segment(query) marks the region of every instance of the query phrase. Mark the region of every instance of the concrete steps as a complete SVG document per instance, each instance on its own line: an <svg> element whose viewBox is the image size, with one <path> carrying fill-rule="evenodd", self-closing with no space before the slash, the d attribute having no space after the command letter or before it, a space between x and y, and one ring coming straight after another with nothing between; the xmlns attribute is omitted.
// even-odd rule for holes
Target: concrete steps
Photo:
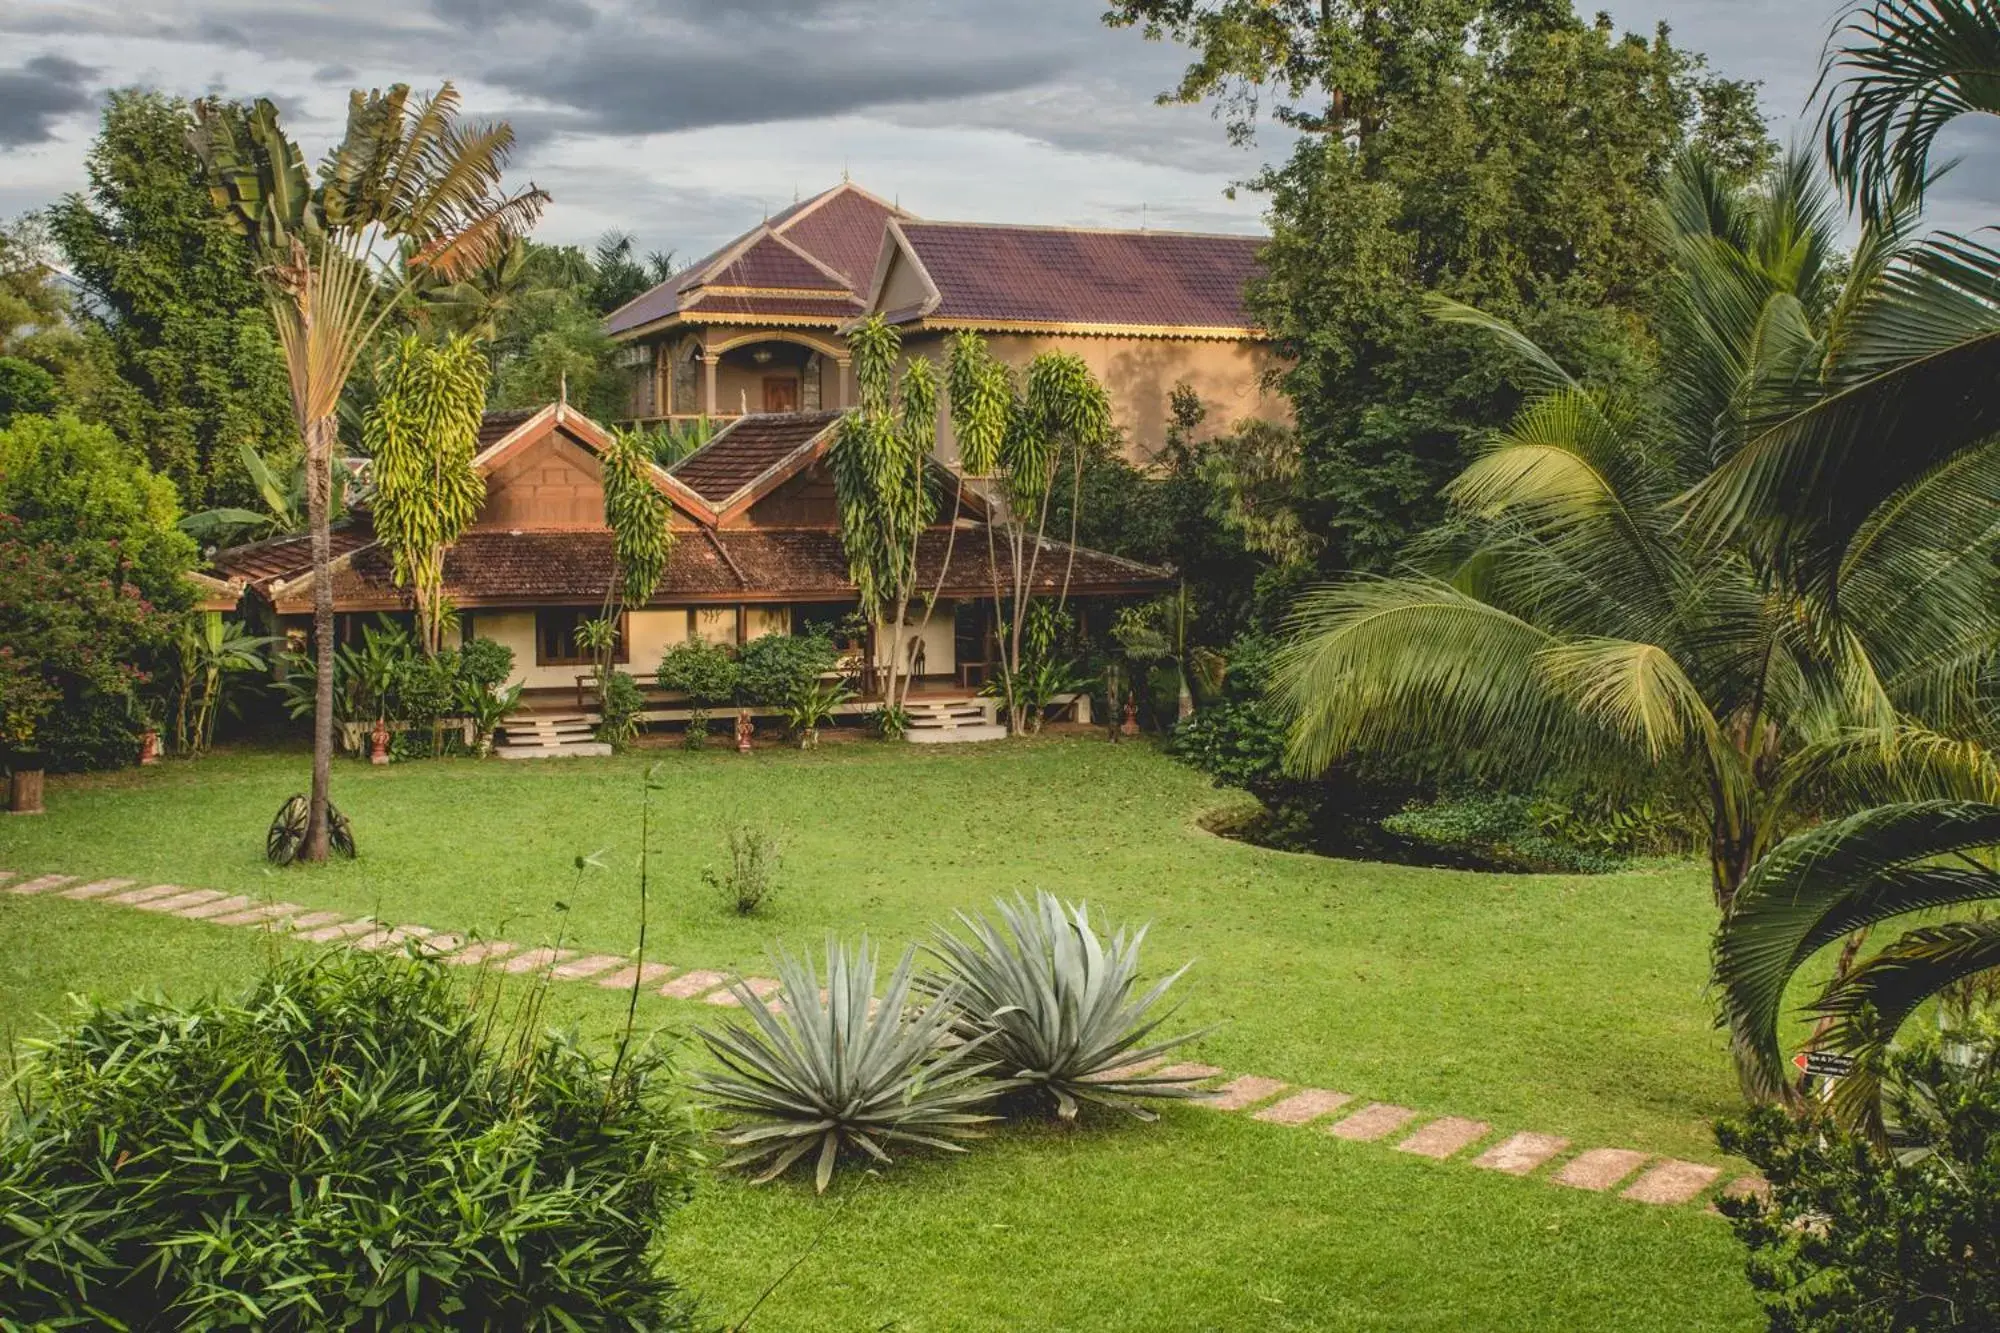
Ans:
<svg viewBox="0 0 2000 1333"><path fill-rule="evenodd" d="M494 754L503 759L527 759L563 757L608 756L613 752L611 745L594 739L595 717L580 713L565 714L515 714L499 730Z"/></svg>
<svg viewBox="0 0 2000 1333"><path fill-rule="evenodd" d="M904 739L913 744L941 744L978 742L1004 739L1007 735L1006 727L996 723L990 702L977 699L954 701L913 701L904 705L911 721Z"/></svg>

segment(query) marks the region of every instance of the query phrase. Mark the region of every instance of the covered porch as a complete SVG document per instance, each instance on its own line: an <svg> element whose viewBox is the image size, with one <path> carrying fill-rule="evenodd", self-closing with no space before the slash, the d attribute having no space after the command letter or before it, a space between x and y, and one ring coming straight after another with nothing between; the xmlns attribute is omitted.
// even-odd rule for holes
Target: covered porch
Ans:
<svg viewBox="0 0 2000 1333"><path fill-rule="evenodd" d="M815 331L797 330L738 332L724 326L688 331L681 336L634 347L628 352L635 376L627 425L691 426L704 421L720 425L747 415L845 410L855 402L851 366L845 343Z"/></svg>

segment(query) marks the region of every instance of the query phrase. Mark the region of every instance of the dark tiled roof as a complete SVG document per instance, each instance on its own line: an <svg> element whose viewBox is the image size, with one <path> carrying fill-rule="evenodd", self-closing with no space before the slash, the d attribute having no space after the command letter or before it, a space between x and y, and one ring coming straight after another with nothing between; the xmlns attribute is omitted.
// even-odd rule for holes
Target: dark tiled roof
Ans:
<svg viewBox="0 0 2000 1333"><path fill-rule="evenodd" d="M1246 285L1262 271L1257 258L1265 238L1164 232L1129 232L906 221L900 227L940 294L940 304L927 314L938 319L1204 329L1240 329L1256 325L1243 297Z"/></svg>
<svg viewBox="0 0 2000 1333"><path fill-rule="evenodd" d="M850 294L849 285L771 235L760 239L706 281L709 286L821 290Z"/></svg>
<svg viewBox="0 0 2000 1333"><path fill-rule="evenodd" d="M482 452L511 433L543 408L487 412L483 417L476 442L476 452Z"/></svg>
<svg viewBox="0 0 2000 1333"><path fill-rule="evenodd" d="M700 530L680 531L654 605L713 599L769 600L839 598L854 594L839 534L831 530ZM613 573L611 537L607 531L475 531L466 534L445 557L445 593L460 605L599 605ZM1143 592L1165 587L1170 576L1161 570L1079 547L1068 579L1072 594ZM387 552L377 545L360 551L334 574L336 603L366 609L405 605L408 591L394 586ZM960 529L951 545L950 574L942 586L952 596L990 596L992 583L984 533L975 527ZM1042 551L1033 585L1038 593L1053 594L1062 588L1070 547L1049 541ZM919 549L918 579L924 586L937 586L949 533L941 528L925 534Z"/></svg>
<svg viewBox="0 0 2000 1333"><path fill-rule="evenodd" d="M756 415L739 418L701 448L672 466L668 472L713 505L721 503L821 434L838 419L838 412Z"/></svg>
<svg viewBox="0 0 2000 1333"><path fill-rule="evenodd" d="M863 314L863 303L857 298L842 293L835 299L806 296L777 295L773 296L710 292L703 289L682 307L682 313L692 315L777 317L823 321L829 326L839 326Z"/></svg>
<svg viewBox="0 0 2000 1333"><path fill-rule="evenodd" d="M613 335L679 314L817 316L825 307L799 303L759 305L774 298L725 298L701 294L706 286L750 286L784 290L843 290L842 284L769 237L757 239L727 266L716 272L718 262L766 231L783 238L842 278L853 304L837 308L830 320L843 321L859 314L862 289L871 280L888 218L906 216L846 183L794 204L606 316L604 330Z"/></svg>
<svg viewBox="0 0 2000 1333"><path fill-rule="evenodd" d="M273 580L290 581L311 569L311 546L308 534L259 542L218 551L211 560L211 571L223 578L241 578L255 587ZM365 521L334 528L330 534L331 558L335 560L375 541L372 529Z"/></svg>

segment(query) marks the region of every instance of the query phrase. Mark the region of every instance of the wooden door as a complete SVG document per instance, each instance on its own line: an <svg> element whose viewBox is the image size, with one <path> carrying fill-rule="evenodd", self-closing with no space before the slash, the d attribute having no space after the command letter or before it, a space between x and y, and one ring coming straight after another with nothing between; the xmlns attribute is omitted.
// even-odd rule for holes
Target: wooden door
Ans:
<svg viewBox="0 0 2000 1333"><path fill-rule="evenodd" d="M797 378L789 376L775 376L763 378L764 412L769 413L792 413L798 411L799 385Z"/></svg>

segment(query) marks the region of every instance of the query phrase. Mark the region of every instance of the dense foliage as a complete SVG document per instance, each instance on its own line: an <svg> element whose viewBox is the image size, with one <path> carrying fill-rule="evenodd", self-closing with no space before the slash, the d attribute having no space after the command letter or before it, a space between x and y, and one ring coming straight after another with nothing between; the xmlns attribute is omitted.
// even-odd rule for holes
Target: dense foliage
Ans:
<svg viewBox="0 0 2000 1333"><path fill-rule="evenodd" d="M244 996L178 1005L149 1000L89 1008L55 1037L36 1043L17 1089L23 1103L0 1144L0 1304L8 1318L36 1327L571 1330L681 1327L685 1312L659 1261L664 1225L690 1192L691 1138L660 1056L636 1051L614 1065L570 1039L534 1031L538 1008L512 1030L466 999L437 964L356 956L281 964Z"/></svg>
<svg viewBox="0 0 2000 1333"><path fill-rule="evenodd" d="M785 707L814 687L822 675L832 670L838 657L829 630L822 625L797 634L773 633L750 640L737 654L736 695L742 704L764 707Z"/></svg>
<svg viewBox="0 0 2000 1333"><path fill-rule="evenodd" d="M1642 327L1662 265L1643 225L1672 156L1691 140L1706 143L1739 178L1761 163L1765 136L1748 86L1713 78L1665 38L1620 37L1607 19L1585 24L1566 0L1241 5L1180 0L1115 0L1106 18L1188 43L1196 57L1173 96L1188 101L1217 98L1235 136L1248 139L1265 112L1306 132L1286 162L1267 168L1250 185L1270 198L1269 280L1253 291L1255 307L1293 361L1283 384L1296 409L1302 445L1296 496L1323 568L1386 568L1411 535L1439 517L1441 486L1467 462L1478 432L1504 421L1512 405L1501 356L1423 319L1424 294L1438 291L1516 320L1594 375L1630 376L1640 369L1647 340Z"/></svg>
<svg viewBox="0 0 2000 1333"><path fill-rule="evenodd" d="M194 123L188 104L154 91L112 91L86 162L89 188L62 200L48 214L53 235L87 299L76 312L104 369L72 406L107 425L178 487L185 507L194 510L250 498L250 484L239 463L239 446L282 460L297 453L298 441L284 369L247 244L224 225L211 202L200 162L188 140Z"/></svg>
<svg viewBox="0 0 2000 1333"><path fill-rule="evenodd" d="M1763 1297L1772 1333L1908 1333L1915 1330L1989 1330L2000 1307L2000 1067L1990 1041L1896 1055L1884 1084L1887 1141L1845 1128L1818 1111L1792 1112L1765 1105L1718 1129L1721 1148L1754 1164L1772 1187L1770 1201L1724 1198L1719 1204L1748 1250L1747 1276Z"/></svg>

